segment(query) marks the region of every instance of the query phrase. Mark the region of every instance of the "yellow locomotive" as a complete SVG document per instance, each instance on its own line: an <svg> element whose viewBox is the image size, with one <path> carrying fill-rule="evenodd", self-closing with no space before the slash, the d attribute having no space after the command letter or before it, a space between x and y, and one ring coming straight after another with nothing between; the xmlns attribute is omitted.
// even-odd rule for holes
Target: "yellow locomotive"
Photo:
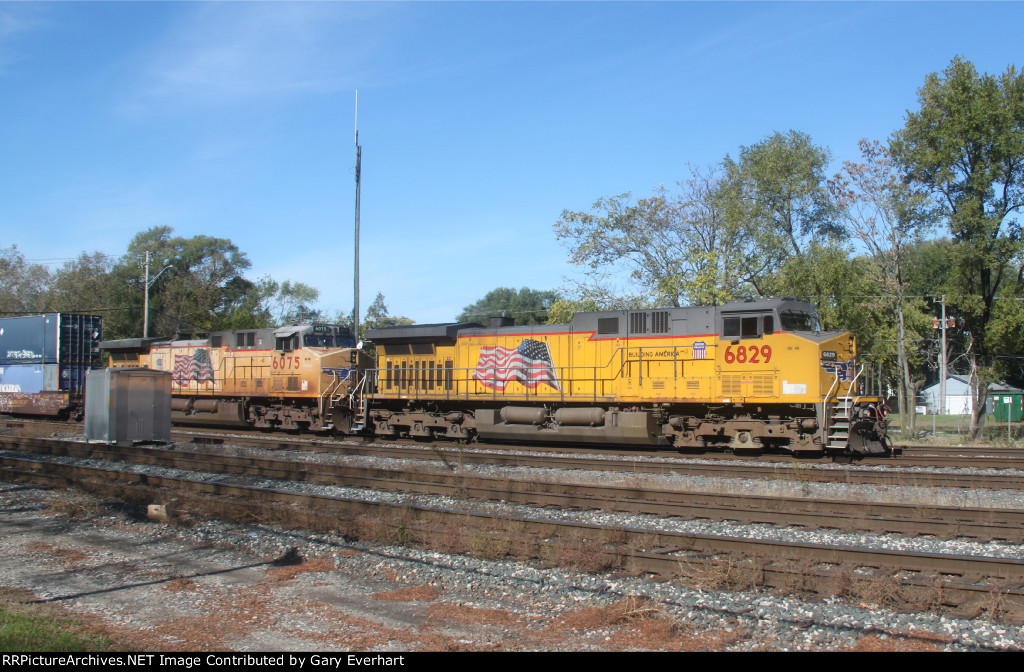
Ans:
<svg viewBox="0 0 1024 672"><path fill-rule="evenodd" d="M209 338L177 340L135 338L103 342L99 346L110 354L112 367L145 367L172 373L172 421L183 423L293 430L336 431L348 432L354 412L350 405L361 377L359 371L371 365L368 356L356 347L350 331L345 326L329 324L304 324L275 328L210 332Z"/></svg>
<svg viewBox="0 0 1024 672"><path fill-rule="evenodd" d="M848 332L822 332L813 306L803 301L780 298L726 303L722 306L576 313L571 324L523 326L495 322L489 329L473 324L442 324L370 329L365 336L377 346L377 367L367 373L361 393L349 404L356 410L352 430L370 430L381 436L472 438L553 442L594 442L740 450L778 449L796 454L888 454L884 408L880 398L859 396L855 338Z"/></svg>

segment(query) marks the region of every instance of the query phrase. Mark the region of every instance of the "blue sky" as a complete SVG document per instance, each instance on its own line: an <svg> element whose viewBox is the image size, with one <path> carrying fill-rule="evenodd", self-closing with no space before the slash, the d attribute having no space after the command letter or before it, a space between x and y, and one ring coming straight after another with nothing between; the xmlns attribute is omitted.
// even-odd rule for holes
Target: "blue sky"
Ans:
<svg viewBox="0 0 1024 672"><path fill-rule="evenodd" d="M927 73L941 71L959 54L990 74L1020 65L1024 5L1016 3L845 2L394 2L60 3L0 2L0 247L16 244L27 258L57 264L86 250L121 255L136 232L164 224L184 236L205 234L232 239L252 260L249 275L301 281L318 288L327 314L351 309L354 200L353 105L359 90L359 134L363 148L361 307L383 291L391 313L424 322L445 321L498 285L553 290L576 276L552 230L563 209L588 210L598 198L630 191L639 198L688 176L687 164L709 165L778 131L800 130L831 151L836 162L855 160L860 137L884 139L901 126Z"/></svg>

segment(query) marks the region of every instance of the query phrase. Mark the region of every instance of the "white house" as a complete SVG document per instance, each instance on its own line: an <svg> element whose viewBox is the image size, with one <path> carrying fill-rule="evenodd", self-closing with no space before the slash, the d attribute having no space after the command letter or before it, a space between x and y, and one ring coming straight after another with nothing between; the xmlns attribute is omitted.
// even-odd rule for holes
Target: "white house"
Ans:
<svg viewBox="0 0 1024 672"><path fill-rule="evenodd" d="M944 409L939 409L939 391L940 385L937 383L922 390L918 396L918 403L926 406L928 414L967 415L973 411L973 404L968 379L960 376L949 376L946 383L946 403ZM1015 391L1016 388L1001 384L990 384L989 389L990 395L998 392ZM989 408L985 411L991 414L991 396L989 402Z"/></svg>

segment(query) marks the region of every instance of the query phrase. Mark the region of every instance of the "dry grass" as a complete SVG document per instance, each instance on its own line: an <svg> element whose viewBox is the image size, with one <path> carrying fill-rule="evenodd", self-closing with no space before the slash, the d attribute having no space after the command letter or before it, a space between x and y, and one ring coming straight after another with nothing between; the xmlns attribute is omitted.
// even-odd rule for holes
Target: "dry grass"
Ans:
<svg viewBox="0 0 1024 672"><path fill-rule="evenodd" d="M883 639L879 636L871 634L860 638L855 646L851 647L845 650L861 652L930 652L942 650L942 645L934 642L924 641L920 638L908 639L894 637Z"/></svg>
<svg viewBox="0 0 1024 672"><path fill-rule="evenodd" d="M434 619L470 625L490 625L509 626L521 621L522 617L501 609L486 609L451 603L440 603L429 606L427 610L427 615Z"/></svg>
<svg viewBox="0 0 1024 672"><path fill-rule="evenodd" d="M164 584L163 588L169 592L175 593L184 592L193 592L198 589L199 585L195 580L188 578L178 578Z"/></svg>
<svg viewBox="0 0 1024 672"><path fill-rule="evenodd" d="M906 591L901 581L894 577L878 577L880 578L857 579L853 580L850 588L852 596L859 601L862 607L874 609L881 608L896 608L906 605L908 601Z"/></svg>
<svg viewBox="0 0 1024 672"><path fill-rule="evenodd" d="M298 575L307 573L328 572L335 570L337 566L334 561L326 558L316 558L302 561L301 564L289 565L270 568L267 572L267 577L269 581L278 583L292 580Z"/></svg>
<svg viewBox="0 0 1024 672"><path fill-rule="evenodd" d="M409 602L417 601L426 602L431 602L437 599L443 592L431 584L422 586L403 588L390 591L374 593L372 596L374 600L394 601Z"/></svg>
<svg viewBox="0 0 1024 672"><path fill-rule="evenodd" d="M721 650L731 644L748 638L750 634L746 629L738 627L725 629L715 634L699 633L681 623L658 605L639 597L629 597L608 605L597 607L587 607L568 614L560 623L554 623L550 626L553 632L564 630L581 635L597 636L602 649L613 651L646 650L651 651L710 651Z"/></svg>
<svg viewBox="0 0 1024 672"><path fill-rule="evenodd" d="M44 542L33 542L25 545L25 548L34 551L48 554L60 560L63 564L68 565L80 564L88 560L90 556L86 553L77 549L59 548L51 544Z"/></svg>
<svg viewBox="0 0 1024 672"><path fill-rule="evenodd" d="M513 537L503 530L487 530L467 529L464 535L465 546L466 552L475 557L486 560L497 560L507 557L512 553L514 545Z"/></svg>
<svg viewBox="0 0 1024 672"><path fill-rule="evenodd" d="M585 573L598 573L622 566L622 556L600 540L588 538L581 535L570 535L559 544L553 547L553 554L558 565L569 567L577 571Z"/></svg>
<svg viewBox="0 0 1024 672"><path fill-rule="evenodd" d="M678 563L678 578L686 584L702 590L718 590L722 589L739 590L751 589L764 585L766 561L762 558L755 557L738 560L729 556L722 557L682 560Z"/></svg>
<svg viewBox="0 0 1024 672"><path fill-rule="evenodd" d="M464 534L465 530L464 526L455 522L450 521L445 524L440 533L435 539L434 544L436 549L444 553L455 554L461 554L465 552L465 547Z"/></svg>
<svg viewBox="0 0 1024 672"><path fill-rule="evenodd" d="M72 491L62 491L48 494L46 505L46 512L57 516L79 520L87 520L106 513L106 508L100 500L90 495Z"/></svg>

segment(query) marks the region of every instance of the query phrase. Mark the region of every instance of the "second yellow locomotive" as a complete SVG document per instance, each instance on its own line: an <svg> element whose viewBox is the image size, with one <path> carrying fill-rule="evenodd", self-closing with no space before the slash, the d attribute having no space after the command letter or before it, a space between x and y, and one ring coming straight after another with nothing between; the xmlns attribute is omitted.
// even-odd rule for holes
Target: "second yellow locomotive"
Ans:
<svg viewBox="0 0 1024 672"><path fill-rule="evenodd" d="M344 326L332 324L305 324L271 328L212 332L207 339L127 339L100 343L101 348L110 353L112 367L137 366L172 372L172 421L190 424L254 427L268 429L330 431L348 432L354 413L351 404L356 397L361 370L371 366L369 357L356 347L350 331Z"/></svg>

